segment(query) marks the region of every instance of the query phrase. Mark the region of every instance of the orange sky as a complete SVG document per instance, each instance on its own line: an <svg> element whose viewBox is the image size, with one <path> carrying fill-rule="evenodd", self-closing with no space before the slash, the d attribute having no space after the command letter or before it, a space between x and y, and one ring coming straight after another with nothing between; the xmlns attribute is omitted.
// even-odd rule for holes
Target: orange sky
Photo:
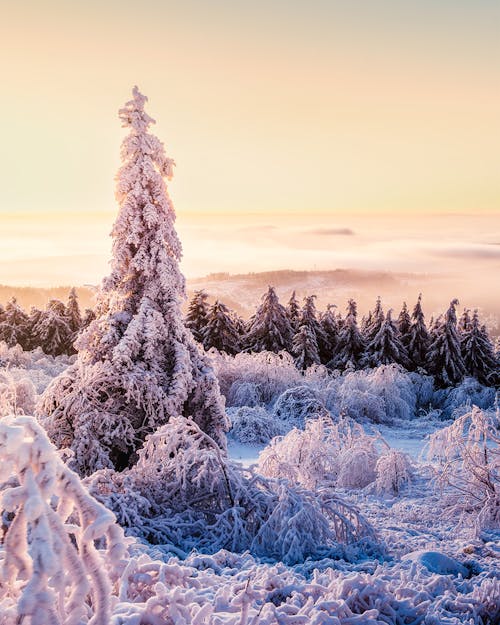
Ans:
<svg viewBox="0 0 500 625"><path fill-rule="evenodd" d="M500 4L491 0L445 0L350 2L322 1L187 2L109 0L0 2L0 68L2 76L0 174L0 283L19 281L31 267L34 282L98 280L110 245L106 237L115 209L113 189L122 132L116 113L135 83L150 97L149 111L158 121L155 130L178 165L170 187L184 240L186 272L197 275L205 265L211 269L271 268L288 260L308 268L321 262L355 263L360 256L359 240L344 236L341 255L282 254L278 243L259 245L258 262L252 253L255 241L247 242L244 254L235 230L279 224L281 215L301 225L308 217L312 228L350 227L360 213L373 225L381 212L404 216L448 214L491 216L490 236L497 239L500 196L498 149L500 142ZM40 259L88 256L98 259L89 278L62 265ZM455 239L454 246L482 244L482 230L471 229ZM389 265L395 250L381 244L370 260ZM207 239L225 230L227 237L214 248ZM431 219L429 240L444 238ZM426 263L419 247L408 264ZM223 214L230 215L234 229L227 230ZM214 255L203 263L199 250ZM403 241L412 233L398 232L396 238Z"/></svg>

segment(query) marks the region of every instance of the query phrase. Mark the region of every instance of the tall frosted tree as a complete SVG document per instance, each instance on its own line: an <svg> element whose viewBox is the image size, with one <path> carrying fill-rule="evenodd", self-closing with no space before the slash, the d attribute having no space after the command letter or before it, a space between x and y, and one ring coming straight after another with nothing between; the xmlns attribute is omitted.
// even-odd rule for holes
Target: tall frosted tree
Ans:
<svg viewBox="0 0 500 625"><path fill-rule="evenodd" d="M225 304L217 300L209 310L206 327L203 331L203 345L206 350L213 348L227 353L233 355L240 351L240 336L234 322L233 316Z"/></svg>
<svg viewBox="0 0 500 625"><path fill-rule="evenodd" d="M364 340L357 323L357 303L352 299L350 299L347 308L347 315L343 321L342 326L339 332L337 346L332 359L328 364L329 367L343 370L347 368L358 368L362 365L365 349L365 345Z"/></svg>
<svg viewBox="0 0 500 625"><path fill-rule="evenodd" d="M70 447L74 453L71 465L83 475L104 467L124 468L135 463L138 450L146 436L175 416L191 417L203 431L224 448L227 422L217 380L207 358L200 352L190 332L185 328L180 303L185 297L185 281L179 269L181 246L174 227L175 213L164 181L172 177L174 161L166 156L163 144L147 130L154 121L143 109L147 100L135 86L132 99L118 112L123 125L129 131L121 147L122 165L116 177L119 213L112 231L113 246L110 276L104 279L98 295L95 318L77 339L78 361L52 382L44 394L41 409L43 422L52 440L60 447Z"/></svg>
<svg viewBox="0 0 500 625"><path fill-rule="evenodd" d="M57 356L68 352L72 344L72 339L74 335L69 325L66 313L66 308L63 302L52 298L48 303L45 311L42 312L32 330L32 334L38 344L46 354Z"/></svg>
<svg viewBox="0 0 500 625"><path fill-rule="evenodd" d="M411 319L411 326L409 330L407 347L408 355L411 365L416 368L423 368L426 366L427 354L430 342L429 333L425 323L425 318L421 304L422 296L420 293L418 299L413 309Z"/></svg>
<svg viewBox="0 0 500 625"><path fill-rule="evenodd" d="M310 295L304 298L304 304L300 313L300 327L304 325L308 326L310 330L315 337L321 362L326 363L331 359L332 354L329 348L329 341L318 318L317 311L315 303L316 295Z"/></svg>
<svg viewBox="0 0 500 625"><path fill-rule="evenodd" d="M473 314L465 328L461 337L461 350L467 374L473 376L481 383L487 385L494 385L500 383L500 367L495 357L494 348L485 327L480 324L479 320L478 311L475 309Z"/></svg>
<svg viewBox="0 0 500 625"><path fill-rule="evenodd" d="M68 298L68 301L66 305L66 315L67 321L71 331L76 334L80 330L82 323L82 319L76 289L73 287L70 291Z"/></svg>
<svg viewBox="0 0 500 625"><path fill-rule="evenodd" d="M29 349L30 338L29 317L17 302L16 298L12 297L5 307L0 324L0 341L4 341L8 345L12 347L18 344L24 349Z"/></svg>
<svg viewBox="0 0 500 625"><path fill-rule="evenodd" d="M469 308L464 308L463 312L458 322L458 329L460 336L466 333L470 330L472 321Z"/></svg>
<svg viewBox="0 0 500 625"><path fill-rule="evenodd" d="M303 370L307 369L311 365L320 363L320 357L315 333L314 332L309 325L303 324L299 328L293 339L292 348L292 352L295 357L295 363L298 369Z"/></svg>
<svg viewBox="0 0 500 625"><path fill-rule="evenodd" d="M456 308L458 304L458 299L452 300L444 318L438 321L433 329L431 337L431 343L427 355L427 369L435 378L438 384L444 387L457 384L462 380L465 374L465 367L461 352L461 347L460 338L457 327Z"/></svg>
<svg viewBox="0 0 500 625"><path fill-rule="evenodd" d="M326 311L321 315L320 320L321 325L326 341L326 346L324 362L329 362L335 350L337 344L339 331L339 321L336 310L336 305L328 304Z"/></svg>
<svg viewBox="0 0 500 625"><path fill-rule="evenodd" d="M401 341L399 331L397 325L392 319L392 310L389 310L386 315L378 332L366 348L364 363L366 366L373 367L386 364L396 363L408 368L409 362L406 350Z"/></svg>
<svg viewBox="0 0 500 625"><path fill-rule="evenodd" d="M385 318L380 296L376 300L375 308L369 314L365 322L363 334L365 342L368 346L371 343L380 330Z"/></svg>
<svg viewBox="0 0 500 625"><path fill-rule="evenodd" d="M209 308L208 301L208 294L202 290L197 290L194 293L190 303L186 317L185 325L190 329L195 339L199 342L203 342L203 332L207 324Z"/></svg>
<svg viewBox="0 0 500 625"><path fill-rule="evenodd" d="M291 349L294 332L285 308L280 302L274 287L269 286L267 291L262 297L262 301L256 312L250 320L249 326L245 342L248 350L256 352L267 351L278 353L279 351L286 350L290 351Z"/></svg>
<svg viewBox="0 0 500 625"><path fill-rule="evenodd" d="M293 329L296 331L298 330L300 323L300 307L298 301L296 297L296 291L294 290L287 304L286 308L289 319Z"/></svg>
<svg viewBox="0 0 500 625"><path fill-rule="evenodd" d="M410 339L411 317L409 313L408 308L406 302L403 302L403 305L397 320L397 326L401 342L402 342L405 347L407 347Z"/></svg>

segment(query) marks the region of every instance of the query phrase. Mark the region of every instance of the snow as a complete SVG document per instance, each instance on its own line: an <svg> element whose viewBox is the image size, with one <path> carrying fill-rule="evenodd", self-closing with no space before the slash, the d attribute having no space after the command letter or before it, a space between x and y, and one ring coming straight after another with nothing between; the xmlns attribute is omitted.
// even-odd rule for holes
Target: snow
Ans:
<svg viewBox="0 0 500 625"><path fill-rule="evenodd" d="M419 563L433 573L441 575L452 575L456 576L460 575L465 578L469 573L468 569L456 560L442 553L434 551L427 551L422 550L418 551L412 552L402 557L402 561L410 561Z"/></svg>

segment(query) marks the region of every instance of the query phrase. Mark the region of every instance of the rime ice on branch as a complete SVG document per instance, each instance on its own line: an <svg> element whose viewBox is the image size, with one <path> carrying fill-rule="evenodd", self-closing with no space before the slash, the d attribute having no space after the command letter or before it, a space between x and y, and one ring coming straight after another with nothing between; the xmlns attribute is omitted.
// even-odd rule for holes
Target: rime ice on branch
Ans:
<svg viewBox="0 0 500 625"><path fill-rule="evenodd" d="M79 351L77 362L53 382L44 394L41 408L44 424L52 440L60 447L70 447L75 453L72 466L84 475L104 467L123 468L136 462L136 452L146 437L173 416L189 416L223 448L225 444L226 418L217 380L206 357L200 353L191 333L184 327L180 306L185 294L185 282L178 265L181 255L181 246L174 227L175 214L164 180L172 177L174 161L166 156L163 144L147 130L154 121L143 109L147 99L135 86L132 98L118 114L128 131L121 148L122 166L117 175L116 195L120 210L112 231L113 251L110 275L104 279L98 296L97 317L81 335L76 345Z"/></svg>

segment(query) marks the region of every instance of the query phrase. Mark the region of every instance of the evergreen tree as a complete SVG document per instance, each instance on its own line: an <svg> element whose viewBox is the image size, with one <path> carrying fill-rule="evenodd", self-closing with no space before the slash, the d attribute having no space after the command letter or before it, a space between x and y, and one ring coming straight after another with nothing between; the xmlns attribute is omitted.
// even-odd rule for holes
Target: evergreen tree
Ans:
<svg viewBox="0 0 500 625"><path fill-rule="evenodd" d="M444 387L457 384L463 379L465 372L465 367L461 352L460 338L458 333L456 315L456 307L458 304L458 300L454 299L450 304L449 308L445 315L444 319L437 322L431 333L431 342L427 356L427 370L435 377L437 384Z"/></svg>
<svg viewBox="0 0 500 625"><path fill-rule="evenodd" d="M19 305L13 296L6 306L3 315L3 319L0 323L0 341L4 341L8 346L12 347L18 344L24 349L29 349L29 317Z"/></svg>
<svg viewBox="0 0 500 625"><path fill-rule="evenodd" d="M66 307L60 300L52 299L48 303L45 311L41 313L32 331L38 344L47 355L58 356L67 353L68 349L72 344L72 338L74 334L71 329L66 314Z"/></svg>
<svg viewBox="0 0 500 625"><path fill-rule="evenodd" d="M330 362L337 345L339 330L339 322L336 310L336 305L331 305L329 304L325 312L321 316L320 321L324 336L325 336L327 347L324 362Z"/></svg>
<svg viewBox="0 0 500 625"><path fill-rule="evenodd" d="M70 447L74 452L71 465L82 474L89 474L102 467L114 467L120 470L135 463L137 450L147 436L174 416L183 415L190 418L221 446L225 447L226 416L216 377L207 357L200 353L191 333L184 326L180 303L185 296L185 281L179 269L181 246L174 227L175 213L164 181L172 176L174 162L166 156L163 144L147 130L154 121L144 110L146 99L135 87L132 98L118 114L129 133L122 145L121 155L123 164L117 175L117 198L120 210L112 231L113 255L110 274L103 282L99 292L95 319L79 336L77 342L78 354L76 362L51 383L43 395L41 409L43 422L52 440L60 447Z"/></svg>
<svg viewBox="0 0 500 625"><path fill-rule="evenodd" d="M293 339L292 348L293 355L295 356L295 363L298 369L303 370L314 364L320 364L320 359L319 352L315 333L308 324L302 324Z"/></svg>
<svg viewBox="0 0 500 625"><path fill-rule="evenodd" d="M40 337L37 336L35 329L41 318L44 312L32 305L28 318L28 328L27 345L27 349L30 351L42 346L41 345Z"/></svg>
<svg viewBox="0 0 500 625"><path fill-rule="evenodd" d="M461 351L467 374L476 378L481 384L490 385L494 385L499 383L499 368L498 363L495 357L494 348L486 330L485 326L480 326L478 312L479 311L475 310L472 317L464 327L464 331L461 338Z"/></svg>
<svg viewBox="0 0 500 625"><path fill-rule="evenodd" d="M409 362L406 350L400 339L397 325L392 319L392 310L388 310L380 329L366 349L364 364L370 367L375 367L386 364L396 363L408 368Z"/></svg>
<svg viewBox="0 0 500 625"><path fill-rule="evenodd" d="M300 323L300 307L297 300L295 290L294 290L287 304L286 308L289 320L292 327L294 331L298 330Z"/></svg>
<svg viewBox="0 0 500 625"><path fill-rule="evenodd" d="M329 349L329 341L317 317L317 313L315 303L316 295L311 295L304 298L304 305L300 313L300 326L307 325L315 337L321 362L326 363L331 359L332 355L331 351Z"/></svg>
<svg viewBox="0 0 500 625"><path fill-rule="evenodd" d="M407 347L408 355L411 365L415 368L425 368L427 357L427 353L430 343L430 337L425 322L425 318L421 304L422 296L420 293L417 302L413 310L411 318L412 322L409 330Z"/></svg>
<svg viewBox="0 0 500 625"><path fill-rule="evenodd" d="M471 323L470 310L465 308L459 320L458 325L458 330L460 335L464 335L469 331L471 327Z"/></svg>
<svg viewBox="0 0 500 625"><path fill-rule="evenodd" d="M206 326L203 332L203 345L206 350L213 348L227 353L233 355L240 351L240 336L235 326L232 315L228 308L221 302L217 300L209 310L207 322Z"/></svg>
<svg viewBox="0 0 500 625"><path fill-rule="evenodd" d="M364 356L365 346L364 340L357 324L357 303L351 298L348 303L347 314L339 332L337 346L332 359L328 364L328 367L343 370L348 366L352 368L360 368Z"/></svg>
<svg viewBox="0 0 500 625"><path fill-rule="evenodd" d="M65 311L67 322L72 333L76 335L80 331L82 323L82 319L78 301L77 293L75 288L73 287L70 291Z"/></svg>
<svg viewBox="0 0 500 625"><path fill-rule="evenodd" d="M90 324L90 323L96 319L96 315L94 310L89 308L86 308L84 314L82 318L81 328L83 329L87 328Z"/></svg>
<svg viewBox="0 0 500 625"><path fill-rule="evenodd" d="M248 350L253 352L268 351L278 353L279 351L291 349L294 332L286 310L281 304L274 288L270 285L267 291L262 297L262 302L254 315L250 320L248 332L246 338L246 345Z"/></svg>
<svg viewBox="0 0 500 625"><path fill-rule="evenodd" d="M385 318L381 302L381 298L377 296L376 304L374 310L370 312L365 324L365 329L363 333L364 340L366 345L370 345L380 330Z"/></svg>
<svg viewBox="0 0 500 625"><path fill-rule="evenodd" d="M194 293L187 312L185 324L191 331L195 339L199 342L203 342L203 332L207 324L209 306L207 301L208 299L208 294L202 290L197 290Z"/></svg>
<svg viewBox="0 0 500 625"><path fill-rule="evenodd" d="M407 348L409 344L410 338L411 319L406 302L403 302L403 306L401 311L398 317L397 326L401 342Z"/></svg>

